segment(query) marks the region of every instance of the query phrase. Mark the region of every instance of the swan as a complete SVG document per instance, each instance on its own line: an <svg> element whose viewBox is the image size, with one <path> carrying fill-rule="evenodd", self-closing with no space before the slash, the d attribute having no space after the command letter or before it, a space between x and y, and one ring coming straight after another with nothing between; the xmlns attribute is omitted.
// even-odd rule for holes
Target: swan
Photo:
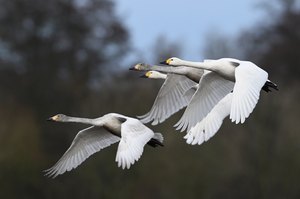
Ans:
<svg viewBox="0 0 300 199"><path fill-rule="evenodd" d="M271 91L270 87L278 91L277 85L272 82L268 79L268 73L253 63L249 61L242 61L237 59L229 58L223 58L216 60L204 60L204 62L195 62L183 60L175 57L172 57L160 63L173 66L183 66L202 69L212 71L210 74L218 74L215 79L211 79L211 83L217 83L214 81L223 79L223 83L226 82L235 82L234 84L232 98L230 113L230 118L232 122L239 123L244 123L246 118L248 117L255 107L258 101L261 88L267 92ZM216 84L214 88L222 85L220 84ZM201 111L200 106L196 111ZM220 100L226 95L220 96ZM214 95L218 94L218 92L214 92ZM204 95L212 95L208 93ZM191 119L190 117L185 119Z"/></svg>
<svg viewBox="0 0 300 199"><path fill-rule="evenodd" d="M199 122L193 127L191 129L186 135L184 138L188 144L192 144L193 145L197 144L200 145L205 141L207 141L218 131L222 124L225 117L226 118L230 113L231 105L232 101L233 93L229 93L221 100L217 103L204 119Z"/></svg>
<svg viewBox="0 0 300 199"><path fill-rule="evenodd" d="M184 76L180 75L172 74L164 74L157 71L149 71L140 77L155 79L165 79L165 80L159 91L155 100L149 112L141 116L137 116L141 122L146 123L153 121L151 124L156 125L163 122L172 115L177 112L188 104L193 95L195 88L197 84L193 81Z"/></svg>
<svg viewBox="0 0 300 199"><path fill-rule="evenodd" d="M93 154L117 142L119 143L115 161L118 163L118 167L127 168L128 170L133 163L139 159L143 152L144 145L147 144L153 147L159 146L163 146L163 136L159 133L155 133L143 124L137 119L114 113L109 113L101 117L93 119L73 117L67 116L63 114L58 114L48 119L49 121L62 122L70 122L87 124L91 126L78 132L69 148L58 161L54 166L49 169L45 170L47 176L54 178L59 175L76 168L80 164Z"/></svg>

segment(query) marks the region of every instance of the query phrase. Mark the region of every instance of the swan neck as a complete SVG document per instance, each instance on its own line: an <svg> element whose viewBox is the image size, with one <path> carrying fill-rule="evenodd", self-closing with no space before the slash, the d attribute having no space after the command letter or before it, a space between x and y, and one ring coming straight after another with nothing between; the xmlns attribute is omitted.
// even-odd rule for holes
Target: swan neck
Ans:
<svg viewBox="0 0 300 199"><path fill-rule="evenodd" d="M213 66L212 62L198 62L188 61L182 60L182 65L189 67L198 68L209 70L213 70Z"/></svg>
<svg viewBox="0 0 300 199"><path fill-rule="evenodd" d="M158 73L158 78L161 79L166 79L167 77L167 75L165 74L160 73L159 75Z"/></svg>
<svg viewBox="0 0 300 199"><path fill-rule="evenodd" d="M151 69L152 70L154 70L160 72L169 72L169 69L168 71L167 67L160 66L156 65L153 65Z"/></svg>
<svg viewBox="0 0 300 199"><path fill-rule="evenodd" d="M68 122L79 123L88 124L95 125L95 121L94 119L84 118L73 117L67 116L67 119L63 122Z"/></svg>
<svg viewBox="0 0 300 199"><path fill-rule="evenodd" d="M152 70L154 70L160 72L175 74L177 74L181 75L181 74L177 69L176 71L176 67L170 66L165 66L153 65L151 69ZM164 77L165 79L167 76L166 74L162 74Z"/></svg>

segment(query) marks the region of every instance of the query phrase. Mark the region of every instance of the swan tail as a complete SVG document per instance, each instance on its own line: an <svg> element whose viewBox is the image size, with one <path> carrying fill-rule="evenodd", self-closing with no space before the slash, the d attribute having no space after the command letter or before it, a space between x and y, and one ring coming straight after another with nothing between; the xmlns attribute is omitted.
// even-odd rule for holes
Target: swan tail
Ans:
<svg viewBox="0 0 300 199"><path fill-rule="evenodd" d="M154 136L153 137L147 144L153 147L162 146L164 146L163 143L164 138L163 137L161 133L154 133Z"/></svg>
<svg viewBox="0 0 300 199"><path fill-rule="evenodd" d="M263 90L267 92L271 92L272 91L271 88L278 91L279 90L277 84L274 83L269 80L268 79L262 88Z"/></svg>

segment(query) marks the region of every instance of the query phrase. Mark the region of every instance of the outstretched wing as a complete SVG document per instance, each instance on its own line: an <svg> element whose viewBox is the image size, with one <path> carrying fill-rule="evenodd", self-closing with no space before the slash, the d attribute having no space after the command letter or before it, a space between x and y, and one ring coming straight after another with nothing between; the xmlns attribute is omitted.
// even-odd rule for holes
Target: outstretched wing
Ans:
<svg viewBox="0 0 300 199"><path fill-rule="evenodd" d="M216 73L214 72L205 71L205 73L200 80L199 87L196 92L193 96L183 115L179 121L175 125L177 128L177 130L181 129L181 132L187 129L188 131L205 117L220 100L232 91L234 83L230 81L225 79Z"/></svg>
<svg viewBox="0 0 300 199"><path fill-rule="evenodd" d="M199 145L203 143L204 141L208 141L212 136L214 136L221 126L225 117L227 117L230 113L231 106L233 93L229 93L221 100L218 103L201 122L199 122L188 132L184 138L187 140L186 142L193 145L197 144Z"/></svg>
<svg viewBox="0 0 300 199"><path fill-rule="evenodd" d="M188 104L192 96L192 92L185 94L187 90L188 90L197 84L195 82L182 75L168 74L166 79L164 83L160 89L152 107L150 111L144 115L137 117L144 123L150 123L153 119L152 125L156 125L159 123L161 123Z"/></svg>
<svg viewBox="0 0 300 199"><path fill-rule="evenodd" d="M268 74L262 69L257 66L251 62L244 61L235 70L235 76L236 82L233 91L233 96L231 109L230 116L231 121L237 124L240 122L244 123L245 119L248 117L255 107L258 101L260 95L260 91L264 85L268 78Z"/></svg>
<svg viewBox="0 0 300 199"><path fill-rule="evenodd" d="M138 120L133 118L127 118L127 119L121 126L121 139L119 144L117 153L116 158L116 162L118 162L118 166L120 167L129 169L132 164L140 158L143 152L144 147L148 142L154 135L154 132L143 124Z"/></svg>
<svg viewBox="0 0 300 199"><path fill-rule="evenodd" d="M82 130L77 134L68 150L64 154L58 161L54 166L47 170L45 170L47 176L55 178L58 175L62 174L67 171L74 169L84 161L90 156L95 153L106 147L119 141L120 138L104 130L99 127L92 126Z"/></svg>

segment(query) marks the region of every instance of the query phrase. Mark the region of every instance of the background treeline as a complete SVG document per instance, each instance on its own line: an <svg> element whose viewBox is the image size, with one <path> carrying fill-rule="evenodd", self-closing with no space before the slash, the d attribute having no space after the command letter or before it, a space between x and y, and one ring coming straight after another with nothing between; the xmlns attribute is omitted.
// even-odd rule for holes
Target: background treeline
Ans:
<svg viewBox="0 0 300 199"><path fill-rule="evenodd" d="M184 134L175 131L172 126L180 118L181 112L153 129L162 132L165 137L165 147L152 149L147 146L141 160L128 171L120 170L114 161L117 144L96 154L75 170L53 180L43 176L42 170L52 166L69 146L77 131L86 126L80 125L47 123L45 119L57 113L86 117L97 117L109 112L117 112L132 116L144 114L150 107L162 82L138 78L138 74L127 70L133 63L125 63L126 57L132 50L129 32L115 13L115 2L108 0L73 1L69 0L23 0L0 0L0 167L0 198L118 198L287 198L300 198L300 133L299 129L300 109L300 10L296 0L282 0L271 2L277 5L265 4L265 14L260 23L242 32L235 39L216 34L209 36L203 54L199 53L207 58L234 57L253 61L269 72L269 78L278 84L280 91L267 94L262 92L260 100L255 110L244 125L234 125L227 119L217 135L207 143L200 146L188 146L182 138ZM171 56L180 55L179 46L184 44L171 44L162 37L153 44L153 63Z"/></svg>

